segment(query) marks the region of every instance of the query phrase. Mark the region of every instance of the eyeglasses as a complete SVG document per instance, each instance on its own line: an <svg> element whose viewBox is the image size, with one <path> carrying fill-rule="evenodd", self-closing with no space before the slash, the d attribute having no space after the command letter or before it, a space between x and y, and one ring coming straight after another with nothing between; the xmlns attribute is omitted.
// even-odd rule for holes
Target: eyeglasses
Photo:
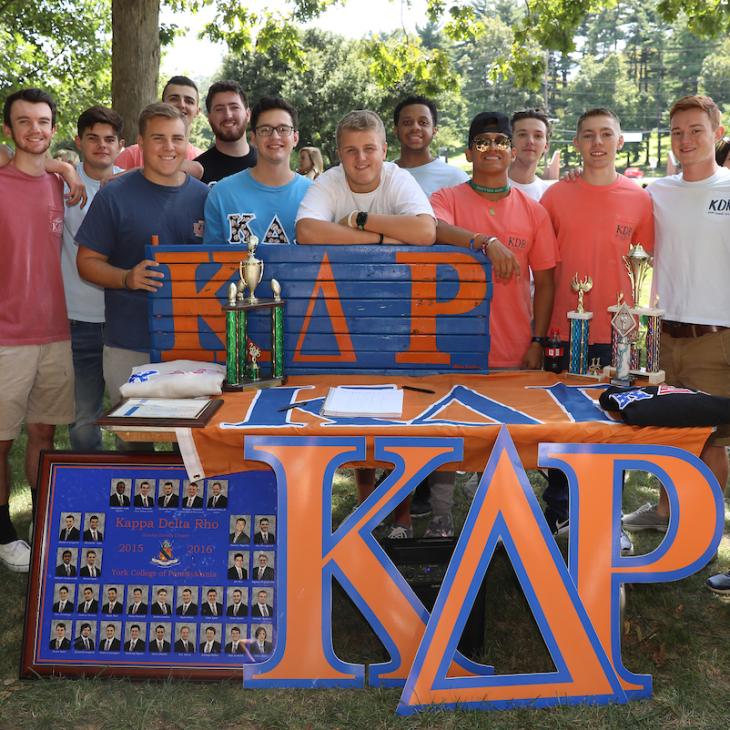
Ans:
<svg viewBox="0 0 730 730"><path fill-rule="evenodd" d="M288 137L293 133L294 127L287 125L280 125L275 127L268 125L262 125L255 128L255 133L263 137L269 137L275 132L281 137Z"/></svg>
<svg viewBox="0 0 730 730"><path fill-rule="evenodd" d="M488 151L491 147L500 150L506 150L511 148L511 139L505 135L498 135L492 138L484 137L477 138L472 141L472 145L477 151L482 152Z"/></svg>

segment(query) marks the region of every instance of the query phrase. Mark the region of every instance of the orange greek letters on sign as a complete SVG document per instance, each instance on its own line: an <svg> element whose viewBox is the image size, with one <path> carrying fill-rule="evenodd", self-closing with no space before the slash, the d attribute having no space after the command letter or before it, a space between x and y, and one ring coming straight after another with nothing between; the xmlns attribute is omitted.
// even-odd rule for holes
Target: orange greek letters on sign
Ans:
<svg viewBox="0 0 730 730"><path fill-rule="evenodd" d="M621 623L618 616L622 583L677 580L692 574L703 567L711 558L722 534L721 512L718 508L719 486L706 465L696 457L680 449L664 446L616 445L592 445L588 451L584 445L541 444L539 465L560 469L566 473L570 487L570 534L569 571L604 648L611 661L624 689L630 696L643 697L651 693L651 676L631 674L623 665L621 659ZM667 491L670 503L670 521L665 539L649 554L623 557L620 553L620 534L621 504L624 470L643 470L655 475Z"/></svg>
<svg viewBox="0 0 730 730"><path fill-rule="evenodd" d="M333 272L327 254L322 257L321 265L314 285L292 359L296 362L330 362L334 363L349 362L355 362L357 358L350 335ZM339 355L330 354L324 355L319 354L309 355L302 353L302 348L306 337L317 300L321 296L331 321L340 323L341 328L333 329L333 333L339 350Z"/></svg>
<svg viewBox="0 0 730 730"><path fill-rule="evenodd" d="M439 351L436 335L436 324L438 316L464 314L474 309L487 295L487 283L484 268L474 263L473 258L459 253L434 254L430 262L425 262L423 254L408 252L397 252L395 261L410 266L412 273L411 318L423 318L428 324L420 333L427 343L425 352L422 338L419 350L415 350L415 341L412 339L408 350L396 354L396 363L415 363L426 362L441 365L451 365L451 357L449 353ZM464 264L473 281L459 281L457 293L450 299L445 301L437 301L438 267L459 262Z"/></svg>
<svg viewBox="0 0 730 730"><path fill-rule="evenodd" d="M361 460L364 456L364 439L273 437L249 437L246 442L246 458L268 462L276 472L279 492L279 533L285 535L285 574L280 592L278 620L279 641L275 652L267 663L245 669L244 686L313 686L330 686L363 686L364 666L344 663L333 654L331 638L331 581L335 577L362 611L391 654L391 662L370 667L369 683L381 685L402 684L409 671L428 613L372 535L373 528L425 476L440 465L460 458L460 439L432 439L427 447L410 439L381 439L383 450L376 457L396 464L392 473L361 506L332 534L331 529L331 487L334 470L340 465Z"/></svg>
<svg viewBox="0 0 730 730"><path fill-rule="evenodd" d="M414 708L435 704L449 707L488 704L492 708L523 704L555 704L577 698L592 697L599 701L626 702L625 696L579 598L506 429L502 427L471 508L398 708L400 714L409 714ZM522 675L496 675L492 667L482 666L481 675L472 677L453 676L448 667L470 608L498 541L504 544L557 671Z"/></svg>

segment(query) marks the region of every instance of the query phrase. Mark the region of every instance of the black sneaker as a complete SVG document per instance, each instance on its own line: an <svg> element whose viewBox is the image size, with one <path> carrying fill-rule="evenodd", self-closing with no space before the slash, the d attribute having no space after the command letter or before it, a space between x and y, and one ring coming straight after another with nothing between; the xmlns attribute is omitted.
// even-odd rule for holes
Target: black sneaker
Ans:
<svg viewBox="0 0 730 730"><path fill-rule="evenodd" d="M410 516L416 518L424 518L430 516L432 513L432 509L428 501L419 499L417 497L412 500L410 507Z"/></svg>
<svg viewBox="0 0 730 730"><path fill-rule="evenodd" d="M564 521L556 520L550 525L552 532L553 536L560 536L568 533L569 529L569 518L566 518Z"/></svg>

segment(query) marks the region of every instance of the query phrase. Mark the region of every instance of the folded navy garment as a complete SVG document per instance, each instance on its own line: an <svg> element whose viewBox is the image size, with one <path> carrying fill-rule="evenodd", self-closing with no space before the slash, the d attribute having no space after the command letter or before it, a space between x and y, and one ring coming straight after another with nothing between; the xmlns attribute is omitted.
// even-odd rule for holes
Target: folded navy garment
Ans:
<svg viewBox="0 0 730 730"><path fill-rule="evenodd" d="M657 386L626 388L611 386L601 394L599 401L602 408L607 411L617 412L627 424L643 426L668 426L673 427L714 426L730 423L730 398L709 395L704 392L662 384Z"/></svg>

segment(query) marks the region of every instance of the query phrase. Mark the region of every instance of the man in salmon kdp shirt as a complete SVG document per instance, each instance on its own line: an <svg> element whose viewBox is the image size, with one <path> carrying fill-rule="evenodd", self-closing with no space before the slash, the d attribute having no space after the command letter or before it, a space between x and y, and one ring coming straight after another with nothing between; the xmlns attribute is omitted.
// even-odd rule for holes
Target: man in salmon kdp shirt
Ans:
<svg viewBox="0 0 730 730"><path fill-rule="evenodd" d="M581 278L589 276L594 284L584 299L585 310L593 313L590 328L588 359L598 358L601 365L611 364L611 315L607 307L616 304L619 291L629 306L634 305L630 282L622 257L628 253L630 246L639 243L650 253L654 249L654 222L651 200L647 192L616 171L616 155L623 145L619 118L610 109L594 108L583 113L578 120L574 145L581 155L583 170L578 179L560 181L546 191L540 201L550 216L557 237L560 261L556 269L556 291L550 328L559 330L566 357L563 368L567 367L569 328L567 313L577 307L577 298L571 287L571 280L576 274ZM546 516L551 527L556 533L568 527L568 485L563 473L550 469L547 489L543 496L547 505ZM634 550L625 534L622 538L622 550L626 555Z"/></svg>
<svg viewBox="0 0 730 730"><path fill-rule="evenodd" d="M438 221L437 242L481 248L492 260L495 277L490 313L490 349L488 362L490 368L540 368L553 301L553 273L556 263L556 243L550 220L540 205L508 183L508 170L512 159L511 128L508 116L498 112L482 112L475 117L470 126L466 157L472 164L472 177L467 183L435 192L430 200ZM530 269L535 279L534 312L530 294ZM505 266L491 257L498 252L505 257Z"/></svg>
<svg viewBox="0 0 730 730"><path fill-rule="evenodd" d="M30 549L26 542L19 539L9 516L10 472L8 461L9 452L25 420L28 438L25 461L26 477L35 503L36 476L41 449L52 449L55 425L71 423L74 419L73 369L69 329L61 270L61 247L64 212L62 179L45 171L46 154L56 130L56 104L43 90L27 88L8 95L3 108L3 132L15 142L15 157L0 170L0 289L3 295L0 310L0 376L2 380L2 397L0 401L0 562L15 572L28 572Z"/></svg>

